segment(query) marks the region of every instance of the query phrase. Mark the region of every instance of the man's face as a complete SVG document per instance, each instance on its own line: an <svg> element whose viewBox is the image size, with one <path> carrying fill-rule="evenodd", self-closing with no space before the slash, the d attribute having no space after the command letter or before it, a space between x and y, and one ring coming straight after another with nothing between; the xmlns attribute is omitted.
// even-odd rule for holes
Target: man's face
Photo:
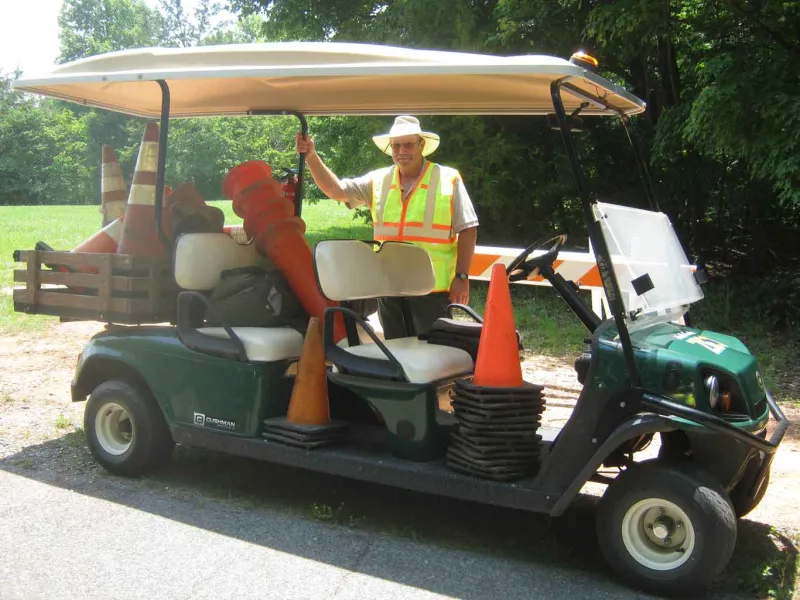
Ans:
<svg viewBox="0 0 800 600"><path fill-rule="evenodd" d="M422 162L422 153L424 141L420 136L414 135L391 138L392 157L394 161L401 169L416 166L421 166Z"/></svg>

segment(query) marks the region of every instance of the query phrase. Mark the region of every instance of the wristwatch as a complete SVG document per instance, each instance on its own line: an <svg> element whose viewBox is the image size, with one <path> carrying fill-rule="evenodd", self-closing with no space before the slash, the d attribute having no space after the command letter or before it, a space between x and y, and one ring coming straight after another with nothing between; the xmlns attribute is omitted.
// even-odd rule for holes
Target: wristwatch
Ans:
<svg viewBox="0 0 800 600"><path fill-rule="evenodd" d="M466 280L470 277L469 276L468 273L464 272L458 272L460 273L456 273L455 276L457 279Z"/></svg>

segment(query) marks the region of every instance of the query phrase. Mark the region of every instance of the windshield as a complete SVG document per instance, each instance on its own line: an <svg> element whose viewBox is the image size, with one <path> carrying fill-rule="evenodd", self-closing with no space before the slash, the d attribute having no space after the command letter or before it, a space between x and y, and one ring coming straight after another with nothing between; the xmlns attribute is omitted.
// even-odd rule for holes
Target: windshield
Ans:
<svg viewBox="0 0 800 600"><path fill-rule="evenodd" d="M629 322L629 329L637 329L657 321L667 321L680 317L691 303L702 299L703 293L694 276L694 268L689 261L667 216L663 213L604 203L595 203L593 208L609 250L611 260L620 288L627 315L634 311L642 310L632 323ZM639 295L635 288L641 290L651 288Z"/></svg>

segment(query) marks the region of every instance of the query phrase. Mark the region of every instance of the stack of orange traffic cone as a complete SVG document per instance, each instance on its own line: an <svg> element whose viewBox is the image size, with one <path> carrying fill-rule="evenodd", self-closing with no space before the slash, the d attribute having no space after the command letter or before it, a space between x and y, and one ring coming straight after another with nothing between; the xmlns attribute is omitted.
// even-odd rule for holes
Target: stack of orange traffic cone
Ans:
<svg viewBox="0 0 800 600"><path fill-rule="evenodd" d="M159 149L159 129L157 123L151 122L146 125L139 152L133 180L129 192L118 253L165 258L166 251L156 229L154 219L155 213L156 179Z"/></svg>
<svg viewBox="0 0 800 600"><path fill-rule="evenodd" d="M266 439L309 449L342 441L347 433L347 424L331 422L327 380L327 370L324 353L321 321L315 317L311 317L309 323L298 367L297 374L286 417L265 419L262 435Z"/></svg>
<svg viewBox="0 0 800 600"><path fill-rule="evenodd" d="M103 145L102 150L101 201L102 225L104 227L124 215L127 197L127 190L114 149L108 145Z"/></svg>
<svg viewBox="0 0 800 600"><path fill-rule="evenodd" d="M523 383L519 352L519 342L517 336L508 280L504 265L495 263L492 270L478 352L473 381L476 386L501 387L521 387Z"/></svg>
<svg viewBox="0 0 800 600"><path fill-rule="evenodd" d="M265 161L253 160L241 164L230 170L223 181L222 194L233 201L234 212L244 220L244 228L247 235L255 239L257 247L266 255L285 277L308 315L322 319L326 308L339 305L323 297L316 280L310 248L304 237L305 223L301 218L294 216L294 206L290 200L284 198L281 184L272 178L271 168ZM343 319L340 313L334 315L334 341L338 342L346 337Z"/></svg>
<svg viewBox="0 0 800 600"><path fill-rule="evenodd" d="M493 265L473 381L457 380L452 399L456 427L452 430L447 451L447 466L453 470L496 481L512 481L535 473L540 465L540 437L538 430L545 407L542 385L529 384L523 380L508 279L504 265Z"/></svg>

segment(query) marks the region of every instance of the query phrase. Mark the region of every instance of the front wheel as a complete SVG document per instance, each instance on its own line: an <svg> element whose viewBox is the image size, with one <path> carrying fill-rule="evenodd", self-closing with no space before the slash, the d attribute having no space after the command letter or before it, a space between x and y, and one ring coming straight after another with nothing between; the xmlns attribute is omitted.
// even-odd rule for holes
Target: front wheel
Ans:
<svg viewBox="0 0 800 600"><path fill-rule="evenodd" d="M671 596L703 593L729 562L735 546L737 534L735 514L729 498L718 482L706 474L687 465L667 466L654 461L636 464L624 472L609 486L598 507L597 532L601 549L610 566L632 584L652 593Z"/></svg>
<svg viewBox="0 0 800 600"><path fill-rule="evenodd" d="M119 475L138 475L147 472L168 456L173 446L173 441L161 411L151 394L125 381L111 380L98 385L91 393L84 415L84 427L87 443L96 460L108 470Z"/></svg>

